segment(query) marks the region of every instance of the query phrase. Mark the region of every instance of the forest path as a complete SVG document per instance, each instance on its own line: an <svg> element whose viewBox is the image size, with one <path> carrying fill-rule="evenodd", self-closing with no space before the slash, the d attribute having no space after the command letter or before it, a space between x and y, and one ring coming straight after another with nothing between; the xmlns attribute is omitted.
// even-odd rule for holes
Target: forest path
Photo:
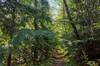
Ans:
<svg viewBox="0 0 100 66"><path fill-rule="evenodd" d="M53 66L64 66L64 59L62 58L60 59L54 59L54 61Z"/></svg>

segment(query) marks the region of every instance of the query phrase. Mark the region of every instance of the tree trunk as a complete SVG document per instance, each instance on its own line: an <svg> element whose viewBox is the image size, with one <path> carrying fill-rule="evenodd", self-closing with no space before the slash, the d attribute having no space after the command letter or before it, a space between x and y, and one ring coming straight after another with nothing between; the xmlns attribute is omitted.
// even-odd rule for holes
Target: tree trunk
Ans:
<svg viewBox="0 0 100 66"><path fill-rule="evenodd" d="M80 37L78 33L77 29L74 23L73 24L73 20L69 11L69 10L66 0L63 0L64 6L65 6L65 10L71 23L70 23L73 29L73 31L75 34L78 40L79 38L80 40Z"/></svg>
<svg viewBox="0 0 100 66"><path fill-rule="evenodd" d="M39 29L38 24L38 17L36 15L34 18L34 26L35 30L38 30Z"/></svg>
<svg viewBox="0 0 100 66"><path fill-rule="evenodd" d="M9 54L7 61L7 66L11 66L11 54Z"/></svg>
<svg viewBox="0 0 100 66"><path fill-rule="evenodd" d="M11 47L9 47L9 54L7 60L7 66L11 66L11 57L12 59Z"/></svg>
<svg viewBox="0 0 100 66"><path fill-rule="evenodd" d="M35 30L38 30L39 29L38 22L38 10L37 9L38 5L38 1L36 0L34 0L34 2L36 10L35 11L36 15L34 17L34 26Z"/></svg>

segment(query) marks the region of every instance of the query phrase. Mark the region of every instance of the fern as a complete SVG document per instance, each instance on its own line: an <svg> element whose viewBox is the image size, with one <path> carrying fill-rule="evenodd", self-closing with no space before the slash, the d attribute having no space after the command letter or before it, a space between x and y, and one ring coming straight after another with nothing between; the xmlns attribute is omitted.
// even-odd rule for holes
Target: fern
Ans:
<svg viewBox="0 0 100 66"><path fill-rule="evenodd" d="M46 46L46 45L49 46L54 46L58 43L56 42L57 40L55 34L52 32L44 30L35 30L23 29L25 30L21 30L14 38L12 42L12 44L15 44L13 45L18 44L19 44L27 42L32 42L32 44L36 45L39 46L37 45L43 46L41 45Z"/></svg>

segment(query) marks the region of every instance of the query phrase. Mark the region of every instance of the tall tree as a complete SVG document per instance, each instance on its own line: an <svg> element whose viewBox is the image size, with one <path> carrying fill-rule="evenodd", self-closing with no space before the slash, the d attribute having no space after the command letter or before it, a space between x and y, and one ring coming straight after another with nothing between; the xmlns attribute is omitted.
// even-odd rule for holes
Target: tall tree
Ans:
<svg viewBox="0 0 100 66"><path fill-rule="evenodd" d="M38 8L38 0L34 0L35 12L36 13L34 17L34 26L35 30L39 29L38 22L39 17L38 16L39 11Z"/></svg>
<svg viewBox="0 0 100 66"><path fill-rule="evenodd" d="M0 7L3 7L0 9L1 11L0 15L1 14L2 15L0 21L1 19L2 29L3 33L8 34L11 40L13 36L16 31L16 27L15 18L15 6L12 4L14 1L13 2L9 0L8 1L2 2L2 5L1 3ZM9 50L9 54L7 60L7 66L11 66L11 53L12 55L11 50L11 45L9 40L9 45L8 46ZM12 2L12 3L11 4L11 2ZM5 8L6 8L6 9L5 10Z"/></svg>
<svg viewBox="0 0 100 66"><path fill-rule="evenodd" d="M63 3L65 7L65 10L68 16L69 20L71 23L70 23L73 29L73 31L75 34L78 40L79 38L80 40L80 37L78 33L78 31L76 27L72 18L68 7L67 2L66 0L63 0Z"/></svg>
<svg viewBox="0 0 100 66"><path fill-rule="evenodd" d="M41 0L41 7L40 5L41 9L41 24L42 28L46 28L45 23L46 21L50 21L49 8L50 10L49 5L49 4L47 0Z"/></svg>
<svg viewBox="0 0 100 66"><path fill-rule="evenodd" d="M95 28L98 23L99 25L100 18L99 20L100 14L99 15L100 8L99 10L100 4L100 0L95 0L97 1L91 0L82 0L84 1L80 0L72 0L74 1L73 5L74 3L76 5L77 13L77 17L80 22L80 24L82 28L82 34L83 32L82 36L83 34L83 38L95 38L95 39L98 37L95 37L97 33L95 33L95 30L98 28Z"/></svg>

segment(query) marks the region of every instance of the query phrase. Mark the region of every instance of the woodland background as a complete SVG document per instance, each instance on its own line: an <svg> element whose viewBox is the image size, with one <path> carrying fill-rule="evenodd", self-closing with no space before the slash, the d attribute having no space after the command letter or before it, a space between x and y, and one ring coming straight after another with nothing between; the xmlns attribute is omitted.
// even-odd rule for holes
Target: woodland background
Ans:
<svg viewBox="0 0 100 66"><path fill-rule="evenodd" d="M100 0L0 0L0 66L100 66Z"/></svg>

